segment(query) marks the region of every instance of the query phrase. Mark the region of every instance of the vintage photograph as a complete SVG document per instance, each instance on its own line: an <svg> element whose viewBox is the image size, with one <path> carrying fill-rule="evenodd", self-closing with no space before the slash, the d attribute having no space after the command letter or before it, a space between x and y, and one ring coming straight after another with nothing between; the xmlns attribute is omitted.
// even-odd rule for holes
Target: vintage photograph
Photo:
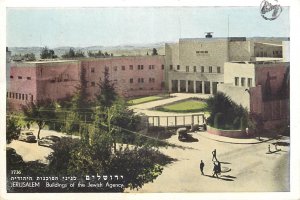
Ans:
<svg viewBox="0 0 300 200"><path fill-rule="evenodd" d="M291 192L290 125L290 68L290 7L281 5L279 1L258 1L257 6L213 6L116 7L6 7L6 193L199 193L242 192Z"/></svg>

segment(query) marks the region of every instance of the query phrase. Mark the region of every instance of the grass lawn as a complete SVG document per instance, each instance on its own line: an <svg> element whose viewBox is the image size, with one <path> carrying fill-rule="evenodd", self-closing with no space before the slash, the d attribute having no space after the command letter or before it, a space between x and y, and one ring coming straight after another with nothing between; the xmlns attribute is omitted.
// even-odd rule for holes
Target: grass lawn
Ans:
<svg viewBox="0 0 300 200"><path fill-rule="evenodd" d="M194 112L202 112L207 111L207 105L205 102L198 100L188 100L184 101L167 105L165 106L159 107L156 109L162 111L167 112L177 112L181 113Z"/></svg>
<svg viewBox="0 0 300 200"><path fill-rule="evenodd" d="M148 102L159 100L164 98L166 97L160 96L147 96L149 97L145 97L134 99L129 100L126 102L130 105L135 105Z"/></svg>

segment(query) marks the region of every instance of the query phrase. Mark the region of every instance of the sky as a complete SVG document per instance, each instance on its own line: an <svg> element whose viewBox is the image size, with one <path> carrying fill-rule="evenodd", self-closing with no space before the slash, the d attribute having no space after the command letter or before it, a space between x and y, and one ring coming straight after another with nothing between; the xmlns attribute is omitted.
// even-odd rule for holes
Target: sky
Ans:
<svg viewBox="0 0 300 200"><path fill-rule="evenodd" d="M125 45L150 44L162 42L174 42L181 38L203 38L206 32L214 32L213 37L239 37L243 36L248 37L258 36L265 37L289 37L289 11L288 7L284 7L280 16L276 19L272 21L266 20L261 16L259 7L142 7L128 7L124 8L7 8L7 22L6 26L8 47L22 47L45 46L52 47L71 46L76 47L99 46L110 46Z"/></svg>

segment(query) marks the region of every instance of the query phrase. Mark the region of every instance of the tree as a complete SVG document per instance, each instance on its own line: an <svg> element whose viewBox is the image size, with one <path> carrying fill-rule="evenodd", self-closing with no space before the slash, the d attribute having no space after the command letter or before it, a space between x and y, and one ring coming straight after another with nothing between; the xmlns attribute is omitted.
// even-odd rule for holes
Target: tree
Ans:
<svg viewBox="0 0 300 200"><path fill-rule="evenodd" d="M25 116L25 120L32 123L33 122L35 122L38 126L39 130L38 131L38 139L40 139L40 133L46 124L48 122L55 118L55 105L53 101L47 100L39 100L35 102L30 102L22 107L23 112Z"/></svg>
<svg viewBox="0 0 300 200"><path fill-rule="evenodd" d="M40 55L41 59L52 59L57 58L57 54L56 56L54 50L48 49L48 48L46 45L42 50Z"/></svg>
<svg viewBox="0 0 300 200"><path fill-rule="evenodd" d="M62 56L62 58L74 58L85 57L85 53L82 51L81 50L75 51L74 48L70 48L68 52L65 52Z"/></svg>
<svg viewBox="0 0 300 200"><path fill-rule="evenodd" d="M251 112L249 115L249 127L251 131L255 131L254 132L258 137L259 141L260 139L261 134L264 129L264 124L262 115L257 113Z"/></svg>
<svg viewBox="0 0 300 200"><path fill-rule="evenodd" d="M18 117L10 115L7 115L6 118L6 142L7 144L11 143L12 140L18 139L19 136L21 131L22 123Z"/></svg>
<svg viewBox="0 0 300 200"><path fill-rule="evenodd" d="M82 122L91 121L92 114L92 110L90 102L87 99L88 94L87 93L86 69L83 66L81 69L80 80L80 82L78 86L76 86L77 91L72 98L68 107L69 107L69 111L66 115L66 126L65 131L68 133L79 132L82 137L82 139L87 139L86 136L88 136L86 130L86 128Z"/></svg>
<svg viewBox="0 0 300 200"><path fill-rule="evenodd" d="M157 49L155 48L153 48L152 52L152 56L157 55L158 55Z"/></svg>
<svg viewBox="0 0 300 200"><path fill-rule="evenodd" d="M96 105L105 108L107 108L112 106L114 101L117 99L117 94L115 90L114 85L110 80L109 75L109 68L107 67L105 67L104 74L104 78L102 82L100 78L100 81L98 85L99 87L99 91L97 95L96 93Z"/></svg>
<svg viewBox="0 0 300 200"><path fill-rule="evenodd" d="M23 58L25 61L35 61L36 60L35 56L36 55L32 53L28 53L24 55Z"/></svg>

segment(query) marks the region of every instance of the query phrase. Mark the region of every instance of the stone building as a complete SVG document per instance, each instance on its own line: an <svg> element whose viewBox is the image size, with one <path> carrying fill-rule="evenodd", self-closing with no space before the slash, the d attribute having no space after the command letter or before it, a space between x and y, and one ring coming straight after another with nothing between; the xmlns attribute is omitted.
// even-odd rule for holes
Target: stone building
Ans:
<svg viewBox="0 0 300 200"><path fill-rule="evenodd" d="M289 68L290 62L266 61L255 61L253 62L226 62L224 65L224 83L218 85L218 91L222 92L229 96L233 101L246 107L251 113L255 113L262 116L262 118L265 122L265 128L275 127L276 125L287 122L289 118Z"/></svg>
<svg viewBox="0 0 300 200"><path fill-rule="evenodd" d="M213 38L211 33L204 38L184 39L180 39L178 43L170 44L165 44L165 65L166 86L170 92L184 92L208 94L213 94L217 92L217 85L224 82L224 63L231 61L249 61L264 60L268 59L273 60L282 60L282 41L285 38L251 38L239 37L217 38Z"/></svg>
<svg viewBox="0 0 300 200"><path fill-rule="evenodd" d="M164 87L164 56L131 56L129 57L117 57L103 58L72 60L41 61L31 62L23 62L11 63L10 75L7 81L9 84L7 91L7 104L9 110L17 110L28 101L35 101L45 99L62 100L73 95L80 83L80 76L83 70L85 71L86 86L88 93L88 99L93 99L99 90L99 84L106 66L109 70L110 78L114 85L117 92L121 95L126 97L148 95L161 93Z"/></svg>

